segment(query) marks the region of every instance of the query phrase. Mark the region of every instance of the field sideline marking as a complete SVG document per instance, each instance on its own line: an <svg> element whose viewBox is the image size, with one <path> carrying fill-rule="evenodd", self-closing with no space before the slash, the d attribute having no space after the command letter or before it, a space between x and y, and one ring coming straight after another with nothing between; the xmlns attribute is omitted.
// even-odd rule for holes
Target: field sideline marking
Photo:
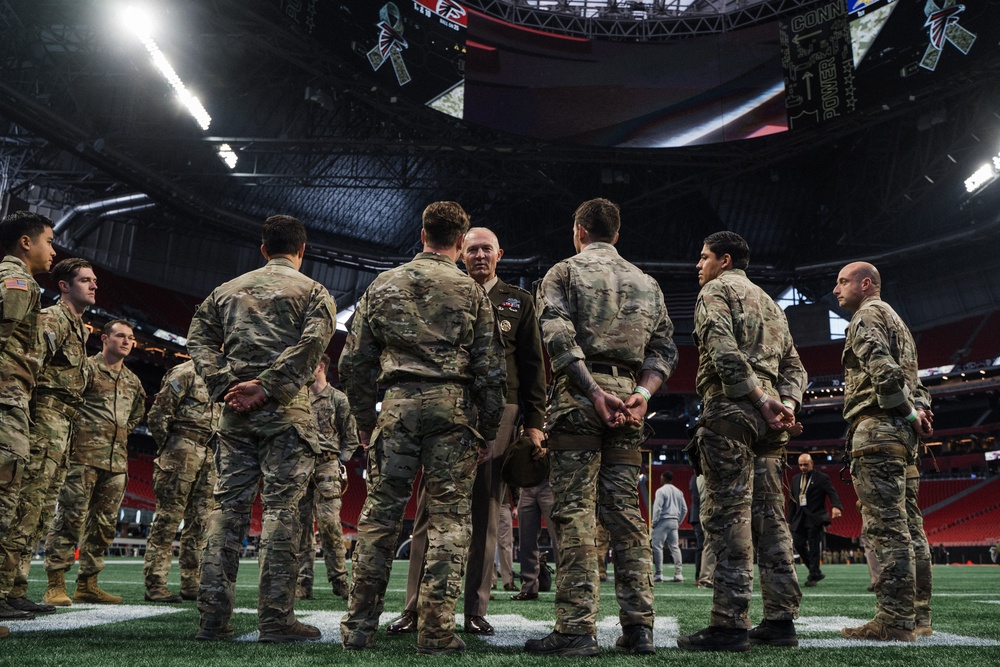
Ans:
<svg viewBox="0 0 1000 667"><path fill-rule="evenodd" d="M866 621L847 617L801 617L796 623L802 647L844 648L859 647L881 648L889 646L898 648L942 646L1000 647L1000 641L936 631L932 637L921 638L914 644L887 643L846 640L839 637L840 628L862 625ZM113 605L77 604L52 616L40 616L34 620L10 623L11 632L68 631L165 615L192 610L188 607L168 607L149 605ZM542 638L553 628L552 620L530 620L516 614L497 614L490 616L490 621L498 633L492 637L481 637L485 643L499 647L521 646L527 638ZM317 626L323 634L322 643L340 643L339 625L345 611L302 610L296 613L300 620ZM659 617L654 627L654 644L661 649L674 648L681 631L676 617ZM597 640L602 647L611 648L621 633L617 617L610 616L597 621ZM251 608L236 608L233 613L256 616L258 610ZM239 637L239 641L255 641L258 633L254 632ZM460 628L464 619L462 614L456 614L456 626ZM834 637L815 636L833 633ZM197 625L192 621L192 634Z"/></svg>

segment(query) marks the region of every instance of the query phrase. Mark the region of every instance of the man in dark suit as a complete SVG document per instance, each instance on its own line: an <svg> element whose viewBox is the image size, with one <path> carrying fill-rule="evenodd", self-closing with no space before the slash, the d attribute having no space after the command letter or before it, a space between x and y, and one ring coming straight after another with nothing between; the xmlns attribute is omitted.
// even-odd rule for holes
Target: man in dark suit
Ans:
<svg viewBox="0 0 1000 667"><path fill-rule="evenodd" d="M813 587L826 576L820 570L821 552L825 527L842 515L842 504L829 476L813 469L813 461L811 455L803 453L798 460L800 474L793 477L791 488L791 500L789 524L792 530L794 547L810 571L805 586ZM829 497L832 507L831 513L827 513L825 500Z"/></svg>

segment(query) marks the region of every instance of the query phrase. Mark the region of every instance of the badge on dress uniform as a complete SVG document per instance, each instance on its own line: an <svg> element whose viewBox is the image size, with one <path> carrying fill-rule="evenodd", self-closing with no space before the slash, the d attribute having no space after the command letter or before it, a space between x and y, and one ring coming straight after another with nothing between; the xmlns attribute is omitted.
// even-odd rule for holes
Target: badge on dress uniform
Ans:
<svg viewBox="0 0 1000 667"><path fill-rule="evenodd" d="M510 320L505 319L501 319L499 326L500 330L504 333L509 333L512 327Z"/></svg>
<svg viewBox="0 0 1000 667"><path fill-rule="evenodd" d="M510 310L514 312L519 311L521 303L520 299L514 298L507 298L499 307Z"/></svg>

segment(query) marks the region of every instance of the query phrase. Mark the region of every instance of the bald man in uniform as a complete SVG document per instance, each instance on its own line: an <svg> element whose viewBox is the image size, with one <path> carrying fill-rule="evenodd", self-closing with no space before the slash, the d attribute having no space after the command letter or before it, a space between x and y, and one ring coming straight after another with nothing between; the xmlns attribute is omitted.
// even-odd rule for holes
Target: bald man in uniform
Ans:
<svg viewBox="0 0 1000 667"><path fill-rule="evenodd" d="M916 486L908 493L908 478L917 478L916 464L919 439L933 434L930 394L918 379L917 351L911 333L896 312L880 298L881 280L877 267L865 262L854 262L841 269L833 292L840 306L854 314L846 332L843 360L845 367L844 418L851 423L847 438L853 482L862 508L865 539L872 545L883 571L875 583L876 614L873 620L860 627L841 629L844 638L883 641L915 642L915 634L930 635L930 568L921 566L921 577L917 575L917 561L929 561L922 523L916 519ZM915 545L922 554L915 555Z"/></svg>

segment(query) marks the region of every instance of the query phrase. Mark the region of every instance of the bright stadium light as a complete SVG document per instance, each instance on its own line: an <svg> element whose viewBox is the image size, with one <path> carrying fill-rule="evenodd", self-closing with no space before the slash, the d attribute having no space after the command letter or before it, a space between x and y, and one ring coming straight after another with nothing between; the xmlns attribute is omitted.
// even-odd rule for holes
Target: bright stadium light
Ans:
<svg viewBox="0 0 1000 667"><path fill-rule="evenodd" d="M967 192L974 193L995 181L1000 175L1000 153L992 158L991 163L984 164L970 176L964 182Z"/></svg>
<svg viewBox="0 0 1000 667"><path fill-rule="evenodd" d="M199 100L185 85L152 37L153 21L150 15L140 8L133 6L126 6L123 11L122 18L128 30L137 36L148 52L154 66L174 89L179 101L196 121L202 130L208 130L211 123L211 117Z"/></svg>
<svg viewBox="0 0 1000 667"><path fill-rule="evenodd" d="M238 160L238 156L228 143L223 143L217 147L217 153L220 158L231 170L236 168Z"/></svg>

